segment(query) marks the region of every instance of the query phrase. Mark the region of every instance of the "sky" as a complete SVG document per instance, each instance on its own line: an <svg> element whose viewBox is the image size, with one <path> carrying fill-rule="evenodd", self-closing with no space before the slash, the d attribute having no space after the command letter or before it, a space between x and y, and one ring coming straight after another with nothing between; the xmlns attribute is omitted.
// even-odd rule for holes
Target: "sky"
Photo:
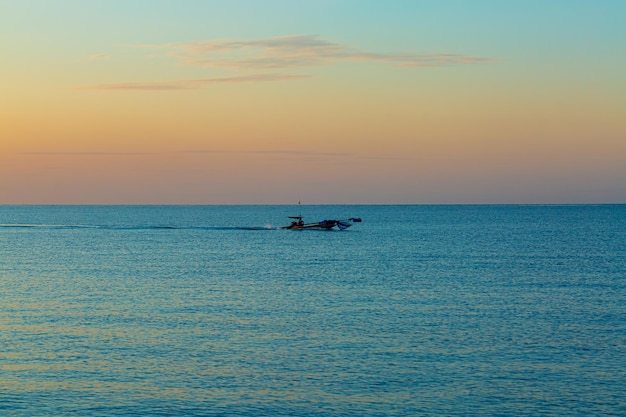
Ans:
<svg viewBox="0 0 626 417"><path fill-rule="evenodd" d="M626 0L529 0L385 0L202 0L0 0L0 204L295 204L490 204L573 204L626 203Z"/></svg>

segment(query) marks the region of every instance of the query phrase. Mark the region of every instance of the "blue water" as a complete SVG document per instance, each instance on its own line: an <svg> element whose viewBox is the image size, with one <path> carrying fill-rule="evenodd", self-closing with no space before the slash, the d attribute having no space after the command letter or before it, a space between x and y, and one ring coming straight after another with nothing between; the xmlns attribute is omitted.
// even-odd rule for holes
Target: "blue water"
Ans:
<svg viewBox="0 0 626 417"><path fill-rule="evenodd" d="M0 206L0 416L401 416L442 415L559 416L626 415L626 205L616 206L118 206ZM309 222L330 218L362 217L363 221L344 231L297 231L277 229L301 212Z"/></svg>

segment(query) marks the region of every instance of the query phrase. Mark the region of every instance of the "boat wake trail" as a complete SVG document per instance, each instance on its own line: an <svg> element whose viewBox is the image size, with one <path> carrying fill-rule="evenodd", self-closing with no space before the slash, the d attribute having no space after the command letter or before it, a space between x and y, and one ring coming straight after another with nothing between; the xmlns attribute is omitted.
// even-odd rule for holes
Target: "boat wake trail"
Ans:
<svg viewBox="0 0 626 417"><path fill-rule="evenodd" d="M94 229L105 228L104 226L90 225L81 225L59 224L0 224L0 228L26 229Z"/></svg>
<svg viewBox="0 0 626 417"><path fill-rule="evenodd" d="M254 231L279 230L279 228L270 225L262 226L182 226L160 225L137 225L133 226L111 225L90 225L68 224L0 224L0 229L49 229L61 230L84 229L117 230L191 230L240 231Z"/></svg>

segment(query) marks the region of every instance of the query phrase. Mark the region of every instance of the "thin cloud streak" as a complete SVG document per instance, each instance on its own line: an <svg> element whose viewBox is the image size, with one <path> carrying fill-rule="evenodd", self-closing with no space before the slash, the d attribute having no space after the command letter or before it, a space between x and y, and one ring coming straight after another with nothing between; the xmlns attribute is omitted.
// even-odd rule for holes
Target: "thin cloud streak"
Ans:
<svg viewBox="0 0 626 417"><path fill-rule="evenodd" d="M153 153L145 152L107 152L89 151L67 152L48 152L45 151L41 152L23 152L19 154L24 155L30 155L53 156L142 156L153 155Z"/></svg>
<svg viewBox="0 0 626 417"><path fill-rule="evenodd" d="M224 68L238 70L260 70L286 68L319 67L345 62L374 62L391 64L396 67L409 68L424 68L483 63L496 61L492 58L457 54L438 53L434 54L418 54L414 53L398 54L391 54L367 52L313 35L292 35L265 39L223 40L208 40L191 42L171 43L160 45L143 45L138 47L153 49L160 49L168 51L170 55L188 65L212 68Z"/></svg>
<svg viewBox="0 0 626 417"><path fill-rule="evenodd" d="M116 152L94 151L78 151L74 152L64 151L44 151L22 152L18 155L41 156L93 156L97 157L118 156L149 156L173 154L195 155L278 155L300 157L317 157L346 158L366 160L413 160L405 156L387 154L373 155L362 155L346 152L321 152L317 151L281 149L277 150L219 150L201 149L193 150L187 150L164 152Z"/></svg>
<svg viewBox="0 0 626 417"><path fill-rule="evenodd" d="M112 56L108 54L102 53L96 53L98 54L93 54L86 57L87 60L92 61L97 61L108 60L112 59Z"/></svg>
<svg viewBox="0 0 626 417"><path fill-rule="evenodd" d="M124 82L103 84L89 85L78 87L78 89L85 90L101 90L152 91L187 90L198 89L211 84L245 83L270 82L301 79L311 77L308 75L286 74L255 74L251 75L244 75L198 79L151 82Z"/></svg>
<svg viewBox="0 0 626 417"><path fill-rule="evenodd" d="M305 156L319 156L342 157L349 157L353 155L349 153L335 152L300 151L298 150L262 150L240 151L218 150L186 150L180 152L186 154L250 154L273 155L282 155Z"/></svg>
<svg viewBox="0 0 626 417"><path fill-rule="evenodd" d="M78 151L74 152L62 151L44 151L22 152L21 155L46 156L149 156L161 154L214 154L231 154L235 155L239 154L266 155L281 155L304 156L346 157L350 157L355 156L349 153L337 152L323 152L300 150L253 150L247 151L225 150L181 150L183 151L163 152L159 153L149 152L115 152L93 151Z"/></svg>
<svg viewBox="0 0 626 417"><path fill-rule="evenodd" d="M212 154L257 155L286 155L298 157L319 157L342 158L346 158L362 160L388 160L407 161L414 160L414 158L401 155L383 154L362 155L345 152L325 152L301 150L257 150L243 151L221 150L185 150L178 153L194 155Z"/></svg>

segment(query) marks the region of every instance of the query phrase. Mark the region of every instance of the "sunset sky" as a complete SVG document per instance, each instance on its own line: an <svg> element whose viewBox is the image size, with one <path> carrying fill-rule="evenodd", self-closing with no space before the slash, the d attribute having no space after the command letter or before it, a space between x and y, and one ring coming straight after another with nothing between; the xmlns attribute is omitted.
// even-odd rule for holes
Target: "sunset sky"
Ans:
<svg viewBox="0 0 626 417"><path fill-rule="evenodd" d="M302 200L302 204L573 203L626 203L626 1L378 0L242 0L225 1L178 0L0 0L0 204L292 204Z"/></svg>

